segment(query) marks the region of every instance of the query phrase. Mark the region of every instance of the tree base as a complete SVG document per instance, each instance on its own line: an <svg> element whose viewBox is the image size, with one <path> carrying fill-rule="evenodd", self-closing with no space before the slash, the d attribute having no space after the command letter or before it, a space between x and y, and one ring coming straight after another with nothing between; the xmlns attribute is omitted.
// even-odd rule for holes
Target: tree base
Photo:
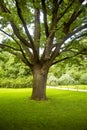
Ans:
<svg viewBox="0 0 87 130"><path fill-rule="evenodd" d="M35 97L31 97L31 100L42 101L46 101L48 99L46 98L41 98Z"/></svg>

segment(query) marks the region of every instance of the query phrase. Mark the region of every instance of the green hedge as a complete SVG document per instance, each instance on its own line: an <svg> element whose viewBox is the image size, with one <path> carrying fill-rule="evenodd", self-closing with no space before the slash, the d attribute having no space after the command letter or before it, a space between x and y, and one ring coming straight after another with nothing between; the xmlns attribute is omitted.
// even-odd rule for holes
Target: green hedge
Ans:
<svg viewBox="0 0 87 130"><path fill-rule="evenodd" d="M4 78L2 79L1 77L0 82L0 88L25 88L32 87L32 79L33 81L32 76L27 77L29 78L25 77L27 78L21 78L13 79L9 78L11 79Z"/></svg>

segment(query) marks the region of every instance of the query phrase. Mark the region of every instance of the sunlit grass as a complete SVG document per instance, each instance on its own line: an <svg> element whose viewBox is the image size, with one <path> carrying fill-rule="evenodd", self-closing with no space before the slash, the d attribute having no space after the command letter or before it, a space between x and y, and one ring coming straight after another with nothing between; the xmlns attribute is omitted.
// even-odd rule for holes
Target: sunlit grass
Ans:
<svg viewBox="0 0 87 130"><path fill-rule="evenodd" d="M30 100L31 91L33 91L30 89L0 89L0 130L87 130L87 93L81 92L66 91L50 88L47 89L47 94L48 100L46 101L36 101Z"/></svg>

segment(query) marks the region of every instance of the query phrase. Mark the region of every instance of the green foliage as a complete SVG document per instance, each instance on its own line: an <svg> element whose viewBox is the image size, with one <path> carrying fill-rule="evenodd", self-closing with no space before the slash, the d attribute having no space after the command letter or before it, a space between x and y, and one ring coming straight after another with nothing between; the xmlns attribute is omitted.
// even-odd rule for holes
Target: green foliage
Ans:
<svg viewBox="0 0 87 130"><path fill-rule="evenodd" d="M69 0L64 0L65 4L68 4Z"/></svg>
<svg viewBox="0 0 87 130"><path fill-rule="evenodd" d="M56 85L60 84L63 85L78 84L87 84L87 75L86 77L87 69L87 56L85 55L81 56L83 55L79 55L78 57L75 57L69 60L67 60L62 62L57 65L52 66L50 69L48 77L48 82L46 82L50 84L48 85L54 84L52 85ZM51 75L51 79L50 77Z"/></svg>
<svg viewBox="0 0 87 130"><path fill-rule="evenodd" d="M17 77L21 78L25 76L27 77L27 76L31 75L31 71L30 71L29 67L25 66L25 64L24 64L15 57L12 55L6 52L2 53L0 53L0 78L19 78Z"/></svg>
<svg viewBox="0 0 87 130"><path fill-rule="evenodd" d="M47 85L48 85L51 86L49 85L54 86L58 84L58 78L51 74L49 74L48 77L47 81Z"/></svg>
<svg viewBox="0 0 87 130"><path fill-rule="evenodd" d="M82 74L79 80L79 81L81 84L85 84L86 86L87 82L87 73L83 73L85 74Z"/></svg>
<svg viewBox="0 0 87 130"><path fill-rule="evenodd" d="M60 78L57 78L57 77L53 75L49 75L48 78L47 83L50 87L50 84L52 86L65 85L73 85L77 84L77 80L76 82L73 77L72 78L69 74L65 73L67 74L63 74Z"/></svg>
<svg viewBox="0 0 87 130"><path fill-rule="evenodd" d="M8 79L10 78L3 78L5 79L1 78L0 81L0 88L28 88L32 87L32 83L33 81L32 76L28 76L30 77L25 78L27 77L23 78L11 79L12 78Z"/></svg>
<svg viewBox="0 0 87 130"><path fill-rule="evenodd" d="M87 70L87 65L86 56L81 56L77 58L75 58L73 59L68 61L59 63L58 65L52 66L49 72L48 78L47 81L47 85L57 86L58 85L64 85L81 84L87 84L87 74L86 76ZM1 87L20 88L32 86L32 78L30 69L27 67L16 58L10 54L6 52L0 54L0 85Z"/></svg>
<svg viewBox="0 0 87 130"><path fill-rule="evenodd" d="M59 78L58 83L60 85L75 85L76 83L76 82L73 77L72 77L68 74L67 73L63 75Z"/></svg>
<svg viewBox="0 0 87 130"><path fill-rule="evenodd" d="M10 54L6 52L2 52L4 53L0 53L0 88L23 88L32 87L33 78L32 78L30 69L22 63L17 58Z"/></svg>

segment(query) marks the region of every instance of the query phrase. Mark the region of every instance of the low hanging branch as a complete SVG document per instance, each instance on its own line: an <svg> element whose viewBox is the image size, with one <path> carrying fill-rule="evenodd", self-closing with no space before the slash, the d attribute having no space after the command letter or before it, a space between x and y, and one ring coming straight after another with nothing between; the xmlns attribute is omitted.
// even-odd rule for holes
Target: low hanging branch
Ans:
<svg viewBox="0 0 87 130"><path fill-rule="evenodd" d="M7 51L14 55L15 55L22 60L24 59L25 62L23 63L27 63L25 64L31 67L32 65L28 60L22 48L21 47L20 45L20 49L15 48L9 45L6 45L2 43L0 43L0 47L3 51L3 49L7 49ZM18 52L19 52L19 53L18 54ZM22 55L21 56L21 54L22 54ZM23 59L23 57L24 57L24 58Z"/></svg>
<svg viewBox="0 0 87 130"><path fill-rule="evenodd" d="M79 52L77 53L76 54L72 56L68 56L58 60L54 61L51 65L51 66L61 62L75 57L81 53Z"/></svg>
<svg viewBox="0 0 87 130"><path fill-rule="evenodd" d="M12 50L8 50L8 52L14 55L19 59L22 61L24 61L22 62L26 64L26 65L31 67L32 65L28 62L30 61L27 61L24 55L19 53Z"/></svg>
<svg viewBox="0 0 87 130"><path fill-rule="evenodd" d="M6 45L2 43L0 43L0 48L3 49L8 48L16 51L20 51L20 49L15 48L8 45Z"/></svg>

